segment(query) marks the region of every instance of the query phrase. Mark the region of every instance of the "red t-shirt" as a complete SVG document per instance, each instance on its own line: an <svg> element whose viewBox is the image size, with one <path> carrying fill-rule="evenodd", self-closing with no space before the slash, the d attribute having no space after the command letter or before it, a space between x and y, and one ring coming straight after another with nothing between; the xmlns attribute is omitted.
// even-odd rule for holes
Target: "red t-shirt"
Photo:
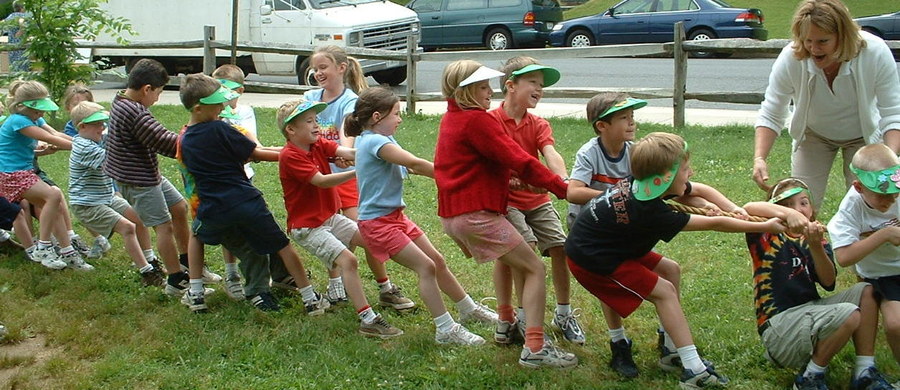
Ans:
<svg viewBox="0 0 900 390"><path fill-rule="evenodd" d="M288 141L279 156L279 175L283 189L285 206L287 213L287 231L300 228L313 228L321 226L323 222L338 212L340 208L340 201L335 188L321 188L314 185L310 182L316 173L331 174L328 158L335 156L338 144L320 137L317 142L311 145L309 152L303 150Z"/></svg>
<svg viewBox="0 0 900 390"><path fill-rule="evenodd" d="M488 112L499 120L504 129L523 150L534 157L540 159L539 152L545 146L555 144L550 125L546 120L527 112L519 123L508 116L504 109L504 103L498 108ZM548 194L537 194L530 191L518 190L510 190L508 205L520 210L532 210L550 201Z"/></svg>

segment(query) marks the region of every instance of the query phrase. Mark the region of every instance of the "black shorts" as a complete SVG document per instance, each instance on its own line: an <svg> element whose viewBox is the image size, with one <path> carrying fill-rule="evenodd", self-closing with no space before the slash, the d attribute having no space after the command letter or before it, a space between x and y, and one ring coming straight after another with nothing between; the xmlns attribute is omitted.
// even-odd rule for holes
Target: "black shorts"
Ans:
<svg viewBox="0 0 900 390"><path fill-rule="evenodd" d="M873 279L866 278L865 281L872 285L874 289L876 299L881 300L883 299L891 301L900 301L900 275L893 275L895 276L890 276Z"/></svg>
<svg viewBox="0 0 900 390"><path fill-rule="evenodd" d="M261 196L245 202L229 210L221 212L216 212L214 216L202 220L198 218L194 220L192 230L199 240L205 244L212 245L218 245L226 241L231 242L245 240L256 254L267 255L276 253L289 244L289 240L268 209Z"/></svg>
<svg viewBox="0 0 900 390"><path fill-rule="evenodd" d="M9 202L6 198L0 197L0 229L10 230L14 221L17 217L21 209L18 203Z"/></svg>

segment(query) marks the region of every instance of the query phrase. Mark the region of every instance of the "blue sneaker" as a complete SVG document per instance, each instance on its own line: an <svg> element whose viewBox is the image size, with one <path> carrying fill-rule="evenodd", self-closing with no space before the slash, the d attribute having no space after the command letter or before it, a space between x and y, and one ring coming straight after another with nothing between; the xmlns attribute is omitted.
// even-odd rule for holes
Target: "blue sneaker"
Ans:
<svg viewBox="0 0 900 390"><path fill-rule="evenodd" d="M802 371L796 377L793 384L793 390L828 390L825 379L825 374L823 373L814 374L811 376L804 376Z"/></svg>
<svg viewBox="0 0 900 390"><path fill-rule="evenodd" d="M870 367L857 377L851 379L850 388L852 390L890 390L895 389L883 375L874 367Z"/></svg>

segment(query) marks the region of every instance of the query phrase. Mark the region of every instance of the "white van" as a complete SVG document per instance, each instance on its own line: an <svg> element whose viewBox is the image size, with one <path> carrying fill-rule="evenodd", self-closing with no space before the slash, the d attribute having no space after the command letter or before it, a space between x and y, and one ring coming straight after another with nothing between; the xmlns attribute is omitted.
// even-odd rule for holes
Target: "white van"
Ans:
<svg viewBox="0 0 900 390"><path fill-rule="evenodd" d="M403 51L407 51L407 37L411 34L419 34L419 22L415 12L386 0L238 0L237 41L306 45L332 45ZM100 5L112 15L127 18L138 36L125 36L130 42L153 41L187 41L203 39L203 25L216 26L216 40L230 41L232 28L232 0L155 0L151 1L111 0ZM171 74L202 72L202 49L124 49L94 49L92 59L102 59L113 66L124 65L127 69L140 58L152 58L161 62ZM300 85L307 85L309 78L303 75L308 67L308 57L282 54L238 52L237 63L245 72L263 75L297 75ZM361 60L366 75L371 75L377 82L398 85L406 79L406 62L379 60ZM228 50L218 50L217 65L226 63L231 59ZM96 41L112 41L110 36L99 36Z"/></svg>

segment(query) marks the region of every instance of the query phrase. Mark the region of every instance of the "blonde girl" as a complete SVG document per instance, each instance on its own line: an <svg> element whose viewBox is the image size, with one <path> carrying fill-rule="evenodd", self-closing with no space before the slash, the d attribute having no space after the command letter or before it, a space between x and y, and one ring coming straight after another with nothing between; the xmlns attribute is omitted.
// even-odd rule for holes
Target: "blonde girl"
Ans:
<svg viewBox="0 0 900 390"><path fill-rule="evenodd" d="M0 127L0 195L15 203L23 199L41 208L39 218L40 224L38 244L30 254L31 258L52 269L61 269L68 266L78 269L86 269L84 261L73 247L63 216L65 209L63 194L60 190L45 183L35 174L33 163L35 151L39 140L59 149L71 149L71 140L64 135L53 130L43 119L45 112L58 110L58 106L49 98L49 92L44 85L36 81L23 81L9 88L14 91L9 107L12 114ZM55 253L51 239L51 234L57 238L61 247L59 256Z"/></svg>
<svg viewBox="0 0 900 390"><path fill-rule="evenodd" d="M337 143L342 146L353 147L354 141L343 132L343 124L346 117L353 112L360 92L367 88L365 76L358 60L347 55L343 48L337 46L330 45L317 47L310 59L310 70L314 72L314 77L321 89L306 91L303 96L306 101L320 101L328 104L327 108L316 115L319 129L319 136ZM400 310L413 308L414 303L402 295L399 288L391 283L384 265L367 254L366 259L380 289L380 304ZM355 178L336 187L341 201L341 213L356 222L358 215L359 195L357 189L357 182ZM333 304L347 301L341 278L336 270L329 270L330 283L326 295ZM338 157L331 165L332 172L337 173L348 170L348 164Z"/></svg>
<svg viewBox="0 0 900 390"><path fill-rule="evenodd" d="M88 87L81 83L77 83L67 87L64 92L63 97L63 102L65 110L69 113L71 113L73 108L81 102L83 101L94 102L94 98L92 93ZM71 120L66 123L63 132L71 137L78 135L78 130Z"/></svg>
<svg viewBox="0 0 900 390"><path fill-rule="evenodd" d="M502 76L502 72L491 69L471 60L461 60L449 64L443 71L442 92L448 103L448 109L441 121L434 162L434 174L438 192L438 211L445 232L456 241L466 255L481 263L495 261L493 280L498 303L499 322L495 336L497 343L508 344L521 324L517 324L511 300L512 282L509 271L518 272L524 278L523 301L526 317L524 346L519 359L520 365L535 368L545 366L565 368L577 365L577 357L554 346L544 338L543 324L546 299L544 264L514 227L505 218L511 172L515 171L524 183L547 189L560 198L565 198L567 187L564 181L535 158L523 151L486 110L490 105L492 92L489 79Z"/></svg>
<svg viewBox="0 0 900 390"><path fill-rule="evenodd" d="M434 321L436 328L435 340L442 344L481 345L485 340L454 321L439 294L443 291L455 302L460 312L460 319L469 319L492 325L496 325L497 315L482 305L475 303L462 287L448 267L443 257L436 249L422 230L402 213L405 206L402 197L405 169L433 178L433 164L401 148L393 137L401 121L399 99L391 90L379 87L365 90L361 93L354 112L348 116L345 126L347 135L356 137L356 166L360 196L359 230L368 250L377 261L384 262L392 258L398 263L416 272L418 276L420 294Z"/></svg>

